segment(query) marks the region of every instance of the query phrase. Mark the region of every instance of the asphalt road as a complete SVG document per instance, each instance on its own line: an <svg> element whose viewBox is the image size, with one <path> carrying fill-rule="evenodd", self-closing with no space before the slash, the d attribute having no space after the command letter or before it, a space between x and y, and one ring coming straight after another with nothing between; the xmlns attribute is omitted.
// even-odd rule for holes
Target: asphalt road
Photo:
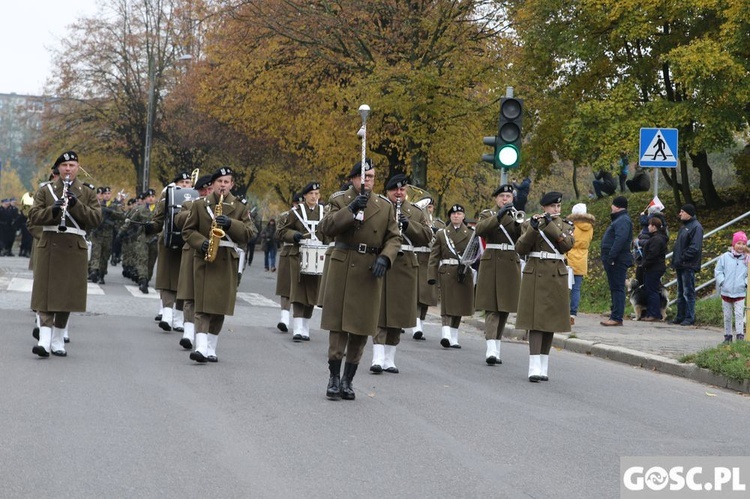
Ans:
<svg viewBox="0 0 750 499"><path fill-rule="evenodd" d="M686 380L563 351L552 351L549 382L533 384L526 381L528 346L520 343L503 343L503 366L485 366L483 337L475 329L461 334L462 350L440 348L438 317L427 321L428 341L417 342L405 335L396 357L401 374L369 375L370 346L354 382L357 401L327 401L324 395L327 381L327 333L318 330L319 310L314 314L311 342L298 344L275 329L279 311L273 304L274 274L262 272L257 259L243 279L235 316L228 317L218 345L219 364L197 365L178 344L179 333L164 333L153 320L159 303L154 297L132 294L114 268L100 294L89 295L89 314L73 314L68 358L39 359L32 354L30 294L22 289L30 276L14 259L0 258L0 319L2 390L0 413L2 497L328 497L617 497L621 456L745 455L750 444L747 428L748 398Z"/></svg>

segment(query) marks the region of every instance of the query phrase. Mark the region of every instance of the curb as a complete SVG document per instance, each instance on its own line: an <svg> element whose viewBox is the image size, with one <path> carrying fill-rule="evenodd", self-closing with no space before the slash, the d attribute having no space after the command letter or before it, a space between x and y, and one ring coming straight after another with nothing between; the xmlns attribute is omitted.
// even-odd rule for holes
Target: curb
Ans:
<svg viewBox="0 0 750 499"><path fill-rule="evenodd" d="M570 338L564 333L554 333L553 347L569 351L614 361L670 375L681 377L705 384L738 392L750 394L750 380L739 381L716 374L707 369L698 367L694 364L685 364L673 359L653 354L649 354L632 349L574 338ZM506 327L502 339L510 339L521 342L527 342L526 331ZM481 331L484 327L484 322L472 317L464 318L464 322Z"/></svg>

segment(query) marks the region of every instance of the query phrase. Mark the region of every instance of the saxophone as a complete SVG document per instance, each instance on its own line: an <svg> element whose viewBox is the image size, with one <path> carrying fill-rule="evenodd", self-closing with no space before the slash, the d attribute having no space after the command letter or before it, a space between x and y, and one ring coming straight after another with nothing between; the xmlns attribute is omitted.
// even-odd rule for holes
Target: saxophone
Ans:
<svg viewBox="0 0 750 499"><path fill-rule="evenodd" d="M203 259L207 262L212 262L216 259L221 240L225 235L225 231L218 227L216 221L216 217L223 215L223 202L224 196L222 192L220 195L218 203L216 207L210 231L208 251Z"/></svg>

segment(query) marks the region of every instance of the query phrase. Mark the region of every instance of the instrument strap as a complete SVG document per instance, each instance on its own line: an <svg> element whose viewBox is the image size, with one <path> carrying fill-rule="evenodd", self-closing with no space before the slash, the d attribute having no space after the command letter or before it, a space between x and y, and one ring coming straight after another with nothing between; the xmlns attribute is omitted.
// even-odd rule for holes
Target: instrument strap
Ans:
<svg viewBox="0 0 750 499"><path fill-rule="evenodd" d="M72 222L76 229L81 230L81 229L79 225L75 219L71 216L70 212L66 210L66 215L68 219ZM56 201L59 199L53 191L51 183L47 185L48 189L50 192L54 200Z"/></svg>
<svg viewBox="0 0 750 499"><path fill-rule="evenodd" d="M544 233L543 231L539 231L539 232L541 236L546 242L557 256L562 256L555 246L554 246Z"/></svg>
<svg viewBox="0 0 750 499"><path fill-rule="evenodd" d="M210 206L206 203L206 209L213 221L216 218L213 211ZM225 230L225 234L224 238L228 241L233 243L232 239L231 238Z"/></svg>
<svg viewBox="0 0 750 499"><path fill-rule="evenodd" d="M319 211L319 220L307 220L306 207L304 204L297 207L301 209L296 209L292 210L292 211L300 221L310 235L312 241L318 240L316 234L317 226L323 218L323 211L324 209L322 205L318 205ZM301 210L302 215L298 214Z"/></svg>

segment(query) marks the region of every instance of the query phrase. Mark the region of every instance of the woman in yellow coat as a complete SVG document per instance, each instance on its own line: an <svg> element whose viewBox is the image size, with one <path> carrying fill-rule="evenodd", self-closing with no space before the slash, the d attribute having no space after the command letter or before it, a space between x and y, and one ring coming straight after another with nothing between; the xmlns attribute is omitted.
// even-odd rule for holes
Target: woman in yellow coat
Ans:
<svg viewBox="0 0 750 499"><path fill-rule="evenodd" d="M587 212L586 204L580 203L573 206L571 215L566 218L574 225L574 235L575 242L573 248L567 253L568 265L572 268L574 276L574 280L570 294L570 324L574 326L580 300L580 295L583 279L587 275L588 265L588 250L593 237L595 217Z"/></svg>

